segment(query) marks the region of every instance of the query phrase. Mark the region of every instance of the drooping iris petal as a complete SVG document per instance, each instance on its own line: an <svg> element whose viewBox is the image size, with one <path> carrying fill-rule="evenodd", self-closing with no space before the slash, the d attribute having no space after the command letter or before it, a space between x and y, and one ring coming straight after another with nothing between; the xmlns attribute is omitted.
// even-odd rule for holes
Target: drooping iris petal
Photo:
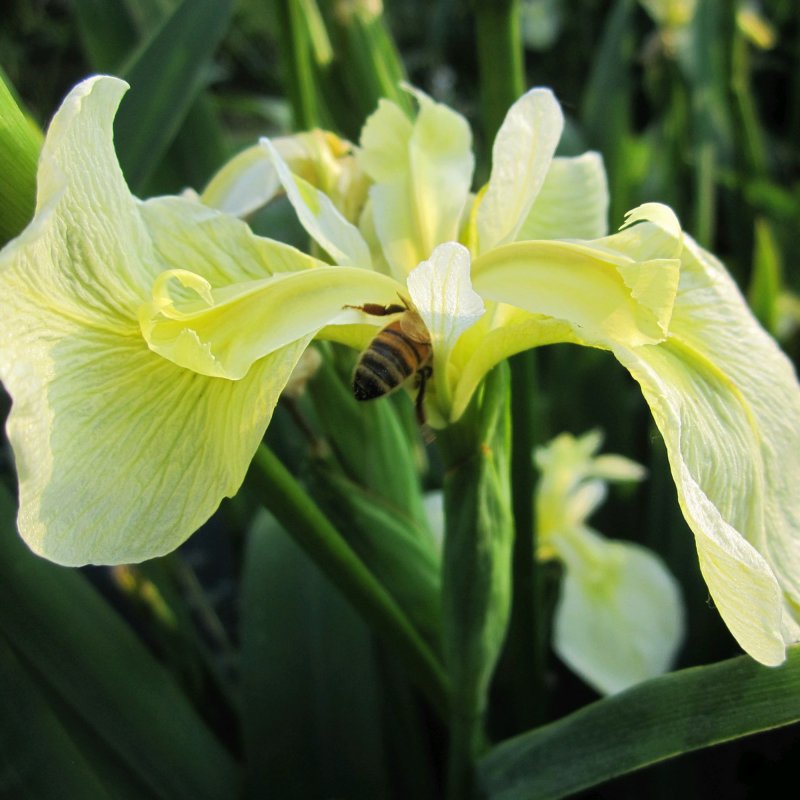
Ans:
<svg viewBox="0 0 800 800"><path fill-rule="evenodd" d="M567 532L552 536L551 545L564 563L565 571L554 619L554 649L569 666L600 693L611 694L666 672L672 665L677 645L683 637L682 603L676 582L653 552L632 543L608 540L588 527L575 527Z"/></svg>
<svg viewBox="0 0 800 800"><path fill-rule="evenodd" d="M19 351L25 348L28 374L16 375L4 368L3 378L15 402L7 430L14 449L20 486L19 529L31 549L51 560L65 565L131 563L171 552L208 519L224 496L232 496L239 488L280 393L306 343L301 340L261 360L243 382L210 379L178 367L149 351L141 337L122 337L65 323L64 318L41 316L40 329L32 325L11 344Z"/></svg>
<svg viewBox="0 0 800 800"><path fill-rule="evenodd" d="M795 423L800 416L800 391L792 368L766 333L759 327L724 268L682 234L673 213L665 207L651 204L631 213L627 228L610 237L585 243L573 251L564 243L527 242L501 247L476 259L473 266L473 284L480 295L569 323L573 340L610 349L639 382L666 443L683 511L696 536L701 566L716 606L743 649L765 664L781 663L787 642L799 640L798 610L800 606L800 548L797 535L800 514L793 496L800 470L800 434Z"/></svg>
<svg viewBox="0 0 800 800"><path fill-rule="evenodd" d="M755 320L730 277L716 259L687 239L682 255L681 278L667 341L654 346L613 348L616 356L639 382L667 446L672 471L683 512L696 536L701 568L717 608L740 645L756 659L770 666L784 661L786 643L800 639L798 612L800 603L800 514L796 500L800 469L800 391L791 365Z"/></svg>
<svg viewBox="0 0 800 800"><path fill-rule="evenodd" d="M473 266L473 283L480 296L569 323L579 341L590 345L608 347L612 342L625 341L637 344L660 341L665 336L678 279L679 263L676 258L658 258L640 262L620 251L589 242L519 242L494 249L476 259Z"/></svg>
<svg viewBox="0 0 800 800"><path fill-rule="evenodd" d="M222 498L237 491L281 390L306 343L302 338L260 360L242 381L208 378L177 366L149 350L139 330L138 308L151 297L151 286L161 271L188 267L230 283L251 276L255 237L242 222L185 201L213 222L196 226L196 216L164 215L163 230L126 188L113 150L112 121L126 85L117 79L97 76L72 90L50 126L40 162L38 207L31 225L0 253L0 285L4 302L0 324L0 375L13 400L8 426L20 483L19 528L34 551L63 564L134 562L174 549L213 513ZM298 256L296 263L287 255L283 269L306 270L307 258ZM186 263L184 256L204 252L203 261ZM216 254L227 252L227 259L217 264Z"/></svg>
<svg viewBox="0 0 800 800"><path fill-rule="evenodd" d="M563 128L563 115L559 104L550 90L539 88L530 91L517 100L508 112L498 132L493 146L491 176L477 212L478 252L482 253L492 248L514 241L544 183Z"/></svg>
<svg viewBox="0 0 800 800"><path fill-rule="evenodd" d="M427 326L433 347L433 377L440 399L449 404L450 390L449 363L450 354L462 333L479 319L485 311L482 299L472 288L470 280L470 255L466 247L454 242L437 246L428 260L421 263L408 275L407 283L412 302Z"/></svg>
<svg viewBox="0 0 800 800"><path fill-rule="evenodd" d="M153 350L171 361L201 374L236 380L244 378L259 359L298 340L306 340L324 327L363 321L356 311L349 311L344 307L362 305L366 302L381 304L396 303L402 285L379 273L346 267L321 266L316 269L293 272L216 288L195 273L179 270L163 273L155 284L152 301L141 308L140 319L143 335ZM327 338L336 338L334 330L329 330Z"/></svg>
<svg viewBox="0 0 800 800"><path fill-rule="evenodd" d="M608 217L609 196L605 171L602 158L598 153L588 152L580 156L569 158L553 158L543 184L526 218L516 235L518 241L545 239L596 239L608 234Z"/></svg>
<svg viewBox="0 0 800 800"><path fill-rule="evenodd" d="M474 163L471 147L471 133L465 119L442 104L436 103L421 92L414 92L421 106L413 124L395 104L382 100L378 109L367 121L362 132L359 163L374 183L370 189L375 229L386 257L396 277L403 278L419 263L428 258L436 245L457 240L461 218L468 199Z"/></svg>
<svg viewBox="0 0 800 800"><path fill-rule="evenodd" d="M325 249L338 265L368 268L372 265L369 248L355 225L346 220L327 195L297 175L293 174L272 143L267 139L261 139L261 145L268 154L300 222L312 238Z"/></svg>

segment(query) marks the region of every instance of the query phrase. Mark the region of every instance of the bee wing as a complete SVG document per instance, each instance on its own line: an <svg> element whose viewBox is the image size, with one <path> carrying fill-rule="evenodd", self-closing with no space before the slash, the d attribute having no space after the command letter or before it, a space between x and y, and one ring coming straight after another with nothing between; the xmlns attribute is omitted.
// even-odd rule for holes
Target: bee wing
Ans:
<svg viewBox="0 0 800 800"><path fill-rule="evenodd" d="M421 317L416 311L410 309L400 317L400 326L404 334L413 341L426 344L430 344L430 334L424 322Z"/></svg>

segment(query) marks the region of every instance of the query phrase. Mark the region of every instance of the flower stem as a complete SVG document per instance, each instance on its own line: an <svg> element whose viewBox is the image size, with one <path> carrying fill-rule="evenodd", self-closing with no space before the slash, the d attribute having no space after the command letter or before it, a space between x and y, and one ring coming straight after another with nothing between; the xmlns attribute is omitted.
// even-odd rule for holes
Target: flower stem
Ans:
<svg viewBox="0 0 800 800"><path fill-rule="evenodd" d="M320 106L320 102L313 62L313 48L301 5L297 0L279 0L275 5L281 38L284 45L280 48L287 82L286 88L290 98L294 117L294 129L305 130L322 126L324 113Z"/></svg>
<svg viewBox="0 0 800 800"><path fill-rule="evenodd" d="M533 494L534 484L532 456L537 426L534 413L537 363L536 353L526 352L511 358L511 416L512 422L511 487L514 523L513 600L506 655L506 676L514 701L515 726L522 729L532 726L542 715L541 695L546 645L538 633L542 629L539 585L534 554ZM487 145L491 144L509 107L523 92L526 85L520 24L519 0L502 0L491 3L475 3L483 119Z"/></svg>
<svg viewBox="0 0 800 800"><path fill-rule="evenodd" d="M546 625L543 619L542 578L537 564L533 502L535 483L533 456L539 426L536 419L537 358L535 352L528 351L511 358L511 412L512 420L511 491L515 533L514 537L512 609L505 657L509 663L506 673L509 692L513 699L514 725L519 730L525 730L542 721L544 706L544 677L547 643L543 635Z"/></svg>
<svg viewBox="0 0 800 800"><path fill-rule="evenodd" d="M446 719L448 690L447 680L441 664L391 596L353 551L296 480L269 448L262 444L256 454L250 476L264 505L373 628L404 660L413 678L441 717Z"/></svg>
<svg viewBox="0 0 800 800"><path fill-rule="evenodd" d="M485 744L484 723L490 684L506 633L511 595L511 555L513 532L509 480L509 432L508 368L501 364L487 377L482 391L459 422L441 432L439 439L447 471L444 484L446 529L443 556L442 593L442 623L445 663L451 684L450 739L448 771L448 798L455 800L471 796L474 764Z"/></svg>
<svg viewBox="0 0 800 800"><path fill-rule="evenodd" d="M490 2L475 2L475 16L480 76L480 91L482 114L487 152L491 151L491 145L509 107L523 93L526 84L524 71L522 42L520 32L520 0L494 0Z"/></svg>

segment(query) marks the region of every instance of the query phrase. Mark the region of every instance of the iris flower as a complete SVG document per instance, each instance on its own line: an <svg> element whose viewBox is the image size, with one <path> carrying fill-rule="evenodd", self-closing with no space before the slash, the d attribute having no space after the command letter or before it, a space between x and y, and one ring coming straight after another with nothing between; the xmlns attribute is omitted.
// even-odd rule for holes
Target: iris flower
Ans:
<svg viewBox="0 0 800 800"><path fill-rule="evenodd" d="M723 265L685 236L670 209L652 204L633 210L623 231L605 236L606 189L601 161L594 153L569 160L553 157L564 120L551 92L534 88L513 105L495 141L490 182L473 196L471 134L464 118L418 92L419 113L412 119L384 101L363 129L357 160L369 183L367 200L355 223L321 190L295 173L270 141L261 142L265 157L326 262L253 234L242 221L190 198L166 197L140 202L127 190L114 154L110 128L126 84L114 78L94 77L74 88L52 122L41 157L37 211L30 226L0 253L0 277L5 305L0 333L0 374L14 402L8 426L20 478L20 531L33 550L64 564L142 560L174 549L213 512L222 497L236 492L292 369L314 335L361 348L386 321L350 306L398 304L398 295L412 303L426 324L433 344L433 373L426 402L430 423L443 426L459 418L487 371L514 352L559 341L609 350L637 379L664 439L683 512L696 537L700 564L716 606L742 647L765 664L781 663L786 643L800 639L800 556L797 533L800 514L795 488L800 470L800 392L790 363L755 321Z"/></svg>
<svg viewBox="0 0 800 800"><path fill-rule="evenodd" d="M553 647L565 663L602 694L613 693L668 671L683 637L683 608L678 584L658 557L644 546L619 540L609 540L586 524L587 519L606 498L608 482L637 481L644 477L643 467L621 456L607 454L596 456L602 437L595 431L578 438L564 433L536 451L535 460L541 473L535 499L538 557L542 559L557 558L565 567L554 620Z"/></svg>

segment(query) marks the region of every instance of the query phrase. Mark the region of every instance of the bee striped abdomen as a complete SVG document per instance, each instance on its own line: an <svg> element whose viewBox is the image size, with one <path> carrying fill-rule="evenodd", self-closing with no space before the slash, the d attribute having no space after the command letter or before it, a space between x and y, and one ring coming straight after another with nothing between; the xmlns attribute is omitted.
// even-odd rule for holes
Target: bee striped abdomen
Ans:
<svg viewBox="0 0 800 800"><path fill-rule="evenodd" d="M384 328L376 335L359 360L355 371L353 383L354 394L357 400L369 400L388 394L400 386L428 360L431 348L429 343L414 340L405 333L398 319Z"/></svg>

